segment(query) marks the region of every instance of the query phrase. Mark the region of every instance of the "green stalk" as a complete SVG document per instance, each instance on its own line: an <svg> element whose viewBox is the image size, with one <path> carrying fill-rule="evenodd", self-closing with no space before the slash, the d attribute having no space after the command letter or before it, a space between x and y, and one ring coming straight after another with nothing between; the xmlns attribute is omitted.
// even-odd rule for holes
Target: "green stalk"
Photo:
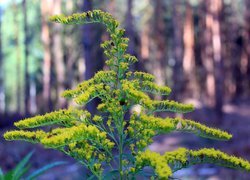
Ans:
<svg viewBox="0 0 250 180"><path fill-rule="evenodd" d="M123 178L123 161L122 163L123 157L123 144L124 146L123 131L124 127L123 126L123 112L119 122L120 123L118 134L119 132L119 170L120 180L124 179Z"/></svg>

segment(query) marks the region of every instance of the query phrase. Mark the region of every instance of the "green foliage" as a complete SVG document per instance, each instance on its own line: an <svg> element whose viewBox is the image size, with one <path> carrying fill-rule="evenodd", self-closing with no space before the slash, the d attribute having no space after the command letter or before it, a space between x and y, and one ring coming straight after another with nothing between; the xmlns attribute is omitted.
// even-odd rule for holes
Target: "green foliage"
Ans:
<svg viewBox="0 0 250 180"><path fill-rule="evenodd" d="M13 170L10 171L5 174L2 171L0 167L0 180L18 180L24 178L28 180L34 179L39 176L46 172L47 171L52 168L66 163L61 161L51 163L42 167L28 175L26 175L28 171L30 168L29 161L33 154L33 152L31 152L23 158L16 166Z"/></svg>
<svg viewBox="0 0 250 180"><path fill-rule="evenodd" d="M194 109L192 105L179 103L174 101L164 100L160 101L152 99L148 94L167 95L172 91L168 86L161 87L154 83L154 76L150 74L142 72L131 72L128 67L137 61L135 57L126 53L128 43L128 39L124 37L124 29L119 29L119 24L110 14L97 10L70 16L58 15L51 17L51 21L67 24L77 24L100 23L104 24L110 34L110 40L106 41L101 45L108 59L106 63L109 68L109 71L100 71L96 73L92 79L81 83L73 90L67 90L61 95L66 98L71 99L83 107L94 98L99 98L101 101L97 108L97 114L91 114L85 110L79 110L76 108L61 110L35 117L22 120L14 124L19 130L9 131L4 134L5 139L10 140L23 140L35 143L40 143L49 148L57 149L74 158L87 167L94 174L89 178L108 179L134 179L138 175L147 175L143 171L145 166L150 166L155 170L150 176L162 179L168 179L176 171L194 164L205 163L212 163L227 167L241 169L248 171L250 166L249 162L243 160L226 154L214 149L203 149L196 151L189 150L182 148L172 152L168 152L163 155L144 149L153 142L152 138L156 135L176 131L190 132L202 137L223 140L228 140L233 136L226 132L216 129L210 128L195 121L178 118L165 118L155 117L155 112L161 112L165 111L170 112L187 113ZM53 125L54 129L50 131L39 130L33 131L26 130L34 128ZM131 111L130 119L125 119L125 114Z"/></svg>

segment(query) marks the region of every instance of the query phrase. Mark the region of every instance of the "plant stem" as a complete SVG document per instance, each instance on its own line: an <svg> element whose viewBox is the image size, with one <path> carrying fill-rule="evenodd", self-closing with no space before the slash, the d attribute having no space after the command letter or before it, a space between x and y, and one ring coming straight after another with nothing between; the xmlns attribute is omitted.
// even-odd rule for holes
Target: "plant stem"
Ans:
<svg viewBox="0 0 250 180"><path fill-rule="evenodd" d="M122 178L122 174L123 166L122 161L123 147L123 134L122 136L123 131L121 131L120 130L119 137L119 143L120 141L119 146L119 168L120 180L124 179ZM122 130L124 128L120 129Z"/></svg>

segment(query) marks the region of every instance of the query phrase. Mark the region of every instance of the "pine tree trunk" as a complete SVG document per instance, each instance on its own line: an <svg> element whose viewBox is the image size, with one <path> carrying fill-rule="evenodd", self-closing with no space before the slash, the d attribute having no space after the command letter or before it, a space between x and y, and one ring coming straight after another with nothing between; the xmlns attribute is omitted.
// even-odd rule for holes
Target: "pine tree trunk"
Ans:
<svg viewBox="0 0 250 180"><path fill-rule="evenodd" d="M185 90L187 91L188 95L188 97L193 97L191 96L198 98L198 90L196 76L196 69L195 64L194 47L195 43L194 34L194 29L193 14L193 10L189 2L186 2L186 7L185 18L183 36L184 47L183 60L183 68L186 82L185 83Z"/></svg>
<svg viewBox="0 0 250 180"><path fill-rule="evenodd" d="M165 71L167 58L166 55L166 48L167 46L165 37L165 31L164 12L165 12L163 2L162 0L157 0L155 1L154 14L154 28L152 28L153 34L154 40L155 38L156 50L156 55L152 63L153 74L155 75L156 79L156 83L159 85L164 85L165 83L166 76Z"/></svg>
<svg viewBox="0 0 250 180"><path fill-rule="evenodd" d="M23 15L24 31L24 64L25 81L25 98L24 96L25 102L25 113L27 116L30 112L30 86L29 69L29 64L28 59L29 55L28 38L27 15L27 5L26 0L23 0L22 3L22 9Z"/></svg>
<svg viewBox="0 0 250 180"><path fill-rule="evenodd" d="M175 63L174 62L173 75L173 97L174 99L179 101L181 96L182 96L184 85L183 63L183 22L182 17L183 17L181 9L182 5L182 4L181 0L176 0L174 1L173 2L173 18L174 36L174 40L173 44L174 44L173 50Z"/></svg>
<svg viewBox="0 0 250 180"><path fill-rule="evenodd" d="M3 62L2 45L2 15L3 11L0 6L0 114L3 114L5 111L5 100L4 83L4 73Z"/></svg>
<svg viewBox="0 0 250 180"><path fill-rule="evenodd" d="M16 82L16 99L17 105L16 103L17 112L22 114L23 112L23 105L22 96L23 98L22 89L22 80L21 61L21 51L19 42L20 38L19 33L19 27L17 18L14 18L14 24L16 24L15 34L16 50L16 71L18 79L17 77ZM15 16L17 16L18 12L18 7L15 1L13 4L13 5Z"/></svg>
<svg viewBox="0 0 250 180"><path fill-rule="evenodd" d="M250 87L250 23L249 25L250 19L250 14L249 10L250 6L250 2L249 0L245 0L245 27L244 25L245 29L244 30L245 47L247 55L247 60L246 64L247 68L246 76L245 76L247 81L246 84L247 84L246 89L248 90L246 90L248 94L249 97L250 95L250 89L249 91Z"/></svg>
<svg viewBox="0 0 250 180"><path fill-rule="evenodd" d="M224 91L224 68L222 58L222 52L221 33L220 20L222 7L223 3L222 0L215 0L217 1L212 1L210 5L211 6L211 10L213 17L212 35L213 51L214 65L215 75L214 73L215 79L215 105L216 115L218 116L218 120L222 117L223 113L222 109L224 96L223 97Z"/></svg>
<svg viewBox="0 0 250 180"><path fill-rule="evenodd" d="M61 97L61 93L63 92L65 88L64 84L65 78L65 67L63 59L63 54L62 49L63 51L62 42L62 38L61 40L62 34L59 32L62 32L62 25L60 24L54 23L56 24L53 24L52 38L53 48L53 56L55 65L56 75L56 89L57 99L56 97L57 107L55 108L59 109L65 107L65 99ZM53 14L61 14L61 7L62 3L61 0L54 0L53 5Z"/></svg>
<svg viewBox="0 0 250 180"><path fill-rule="evenodd" d="M221 123L219 122L223 115L222 110L223 102L224 80L224 68L222 58L222 51L220 22L220 18L222 5L222 0L217 0L213 1L209 0L205 2L204 1L206 10L205 21L204 44L203 61L206 71L206 94L205 98L208 106L215 109L216 115L216 123Z"/></svg>
<svg viewBox="0 0 250 180"><path fill-rule="evenodd" d="M52 60L51 53L51 45L50 34L50 30L48 22L48 16L51 12L52 4L53 2L50 0L44 0L46 1L41 1L41 22L42 20L41 26L42 24L41 31L41 35L43 46L44 51L43 68L43 107L42 107L44 111L52 110L51 93L51 58Z"/></svg>

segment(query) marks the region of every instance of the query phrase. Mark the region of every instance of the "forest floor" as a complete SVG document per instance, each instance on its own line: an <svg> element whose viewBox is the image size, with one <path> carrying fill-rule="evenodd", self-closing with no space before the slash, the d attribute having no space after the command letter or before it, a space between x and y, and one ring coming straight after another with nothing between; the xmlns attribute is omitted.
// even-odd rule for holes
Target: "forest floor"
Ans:
<svg viewBox="0 0 250 180"><path fill-rule="evenodd" d="M232 140L225 142L205 139L197 137L195 135L184 133L175 133L167 135L162 135L155 138L155 141L149 148L154 151L162 153L182 147L186 147L192 149L197 149L205 147L213 147L234 155L242 157L250 161L250 99L236 104L226 104L223 109L224 113L223 122L219 127L212 124L214 116L214 112L201 106L184 118L189 118L205 124L211 127L217 127L230 132L233 136ZM84 179L84 169L71 158L67 157L63 154L54 150L46 149L39 145L34 145L22 142L8 142L3 139L2 135L8 128L0 128L0 166L4 172L12 168L30 151L35 150L31 163L32 163L32 167L31 171L49 163L57 161L67 161L68 163L49 171L38 179L43 180L48 179L53 180L61 180ZM187 179L198 180L202 179L217 180L250 180L250 173L243 172L219 167L206 164L207 165L199 165L179 171L174 174L174 177L178 179Z"/></svg>

